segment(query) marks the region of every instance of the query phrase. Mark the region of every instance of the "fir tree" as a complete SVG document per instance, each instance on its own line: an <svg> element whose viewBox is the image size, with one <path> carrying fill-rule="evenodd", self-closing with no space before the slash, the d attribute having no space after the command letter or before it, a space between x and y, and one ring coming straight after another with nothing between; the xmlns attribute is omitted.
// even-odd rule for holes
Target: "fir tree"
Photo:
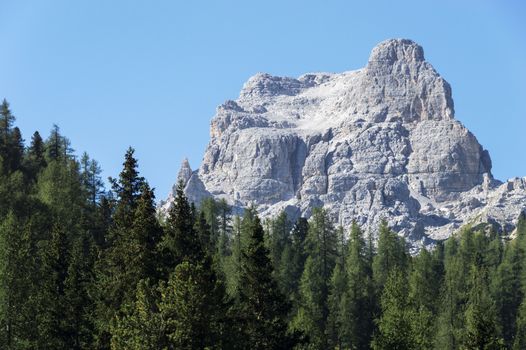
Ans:
<svg viewBox="0 0 526 350"><path fill-rule="evenodd" d="M441 275L441 262L431 253L424 249L413 260L409 278L409 294L408 298L411 317L411 327L412 337L415 347L419 349L433 349L436 323L435 322L435 316L438 310L438 302L440 293Z"/></svg>
<svg viewBox="0 0 526 350"><path fill-rule="evenodd" d="M371 340L372 334L374 328L373 319L373 290L371 264L366 244L363 238L363 233L355 222L353 221L348 246L348 251L346 264L348 285L344 297L344 307L342 311L342 331L347 342L346 345L351 348L360 349L367 348Z"/></svg>
<svg viewBox="0 0 526 350"><path fill-rule="evenodd" d="M505 349L504 341L500 336L500 328L497 322L497 315L494 304L489 294L486 278L487 274L484 270L480 270L474 267L472 269L472 278L473 280L467 303L465 315L465 334L463 338L463 346L467 349L486 349L490 350Z"/></svg>
<svg viewBox="0 0 526 350"><path fill-rule="evenodd" d="M112 325L111 332L113 335L111 339L111 349L127 349L131 350L154 349L161 349L166 348L167 342L164 332L166 327L165 321L159 312L156 302L159 298L159 296L155 289L148 280L141 280L137 285L135 299L133 303L126 306L122 316L118 316L116 320Z"/></svg>
<svg viewBox="0 0 526 350"><path fill-rule="evenodd" d="M38 174L47 164L45 158L45 148L44 141L37 130L32 136L30 145L27 152L26 163L26 167L32 180L35 180Z"/></svg>
<svg viewBox="0 0 526 350"><path fill-rule="evenodd" d="M120 173L119 180L112 180L113 190L117 196L111 227L107 235L106 246L101 252L101 257L96 263L97 281L94 293L96 297L97 329L97 346L103 348L109 348L111 336L109 332L111 323L121 312L121 307L132 302L135 297L135 287L140 280L149 277L155 278L157 272L156 259L157 244L161 235L160 228L156 218L153 193L143 178L139 176L137 169L137 162L133 156L133 149L129 148L126 154L122 172Z"/></svg>
<svg viewBox="0 0 526 350"><path fill-rule="evenodd" d="M526 348L526 299L524 299L518 311L516 322L516 334L515 338L513 342L513 350L521 350Z"/></svg>
<svg viewBox="0 0 526 350"><path fill-rule="evenodd" d="M222 285L217 279L212 267L211 259L207 258L201 262L191 262L186 260L177 266L167 283L161 286L161 301L159 305L159 310L161 317L165 322L165 335L169 344L175 349L223 349L223 343L228 342L225 332L227 324L227 305L224 298L224 290Z"/></svg>
<svg viewBox="0 0 526 350"><path fill-rule="evenodd" d="M336 262L337 254L337 237L327 213L324 209L314 208L310 222L308 234L306 240L306 249L308 256L306 260L305 265L300 284L300 301L297 313L293 322L292 327L309 336L309 348L315 349L320 348L327 348L328 344L327 333L327 326L329 311L328 301L329 293L330 278Z"/></svg>
<svg viewBox="0 0 526 350"><path fill-rule="evenodd" d="M385 349L385 350L400 349L408 350L413 349L417 349L414 344L411 334L411 324L407 294L407 280L403 273L399 267L395 267L389 272L381 298L381 315L377 320L378 331L374 336L372 344L372 348L376 350Z"/></svg>
<svg viewBox="0 0 526 350"><path fill-rule="evenodd" d="M287 317L289 309L289 305L279 289L277 283L273 277L273 270L268 251L264 244L264 233L259 219L256 215L250 222L245 223L245 229L248 233L248 242L243 250L241 267L239 299L239 314L242 318L242 333L247 348L254 349L290 349L294 344L294 339L287 334Z"/></svg>
<svg viewBox="0 0 526 350"><path fill-rule="evenodd" d="M191 206L184 192L184 186L182 182L179 182L176 192L176 197L169 211L164 234L160 247L163 261L162 264L163 273L165 277L169 275L177 265L184 261L197 262L202 260L204 253L203 249L199 241L200 238L194 228L194 214Z"/></svg>
<svg viewBox="0 0 526 350"><path fill-rule="evenodd" d="M379 294L381 292L391 269L397 268L404 272L407 267L408 256L404 241L395 234L387 225L386 221L382 220L379 230L378 239L378 247L377 252L373 260L373 275L376 289Z"/></svg>

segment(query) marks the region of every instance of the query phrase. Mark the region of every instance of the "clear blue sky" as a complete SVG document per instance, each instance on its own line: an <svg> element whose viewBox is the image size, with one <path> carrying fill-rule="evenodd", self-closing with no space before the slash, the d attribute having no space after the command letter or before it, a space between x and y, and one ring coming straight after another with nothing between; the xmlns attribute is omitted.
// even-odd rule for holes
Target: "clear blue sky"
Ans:
<svg viewBox="0 0 526 350"><path fill-rule="evenodd" d="M526 1L468 1L263 1L58 1L0 0L0 97L8 98L26 141L36 129L47 135L53 123L58 124L79 154L85 150L102 164L105 176L116 176L120 170L125 150L130 144L136 148L141 172L157 190L158 199L164 198L175 180L182 158L188 157L193 168L198 166L208 141L209 123L217 105L228 99L236 99L243 83L256 72L268 72L275 75L295 76L314 71L338 72L364 67L372 46L385 39L399 37L414 39L424 47L426 57L452 86L457 118L472 130L493 158L493 174L500 179L526 175Z"/></svg>

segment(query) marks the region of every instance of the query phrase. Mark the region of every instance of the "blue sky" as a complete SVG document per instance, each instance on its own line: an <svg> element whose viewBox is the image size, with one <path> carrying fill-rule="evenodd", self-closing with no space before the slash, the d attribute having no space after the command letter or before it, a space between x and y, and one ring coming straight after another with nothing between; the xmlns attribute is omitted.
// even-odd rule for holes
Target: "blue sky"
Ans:
<svg viewBox="0 0 526 350"><path fill-rule="evenodd" d="M86 151L101 163L105 177L117 175L120 170L124 152L129 145L135 147L141 172L156 189L158 199L164 198L175 180L182 158L188 157L193 168L198 167L208 141L210 120L219 104L228 99L235 99L244 82L258 71L276 75L295 76L314 71L338 72L360 68L365 65L371 49L382 40L401 37L413 39L424 47L426 58L452 86L457 118L471 130L492 156L494 175L501 180L526 174L526 1L469 1L257 1L52 1L0 0L0 98L8 98L26 140L36 129L46 136L54 123L58 124L78 152Z"/></svg>

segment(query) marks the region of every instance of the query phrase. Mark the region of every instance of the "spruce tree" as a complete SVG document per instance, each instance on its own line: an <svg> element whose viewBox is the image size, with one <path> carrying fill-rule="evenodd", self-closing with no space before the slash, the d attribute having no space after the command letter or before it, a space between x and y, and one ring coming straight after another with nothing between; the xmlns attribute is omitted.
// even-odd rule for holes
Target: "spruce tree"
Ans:
<svg viewBox="0 0 526 350"><path fill-rule="evenodd" d="M424 249L413 259L413 262L410 272L409 281L409 293L408 297L411 316L411 331L414 344L418 349L433 349L436 326L435 317L438 311L438 302L440 293L441 277L441 262L431 253Z"/></svg>
<svg viewBox="0 0 526 350"><path fill-rule="evenodd" d="M135 299L131 304L126 305L124 310L123 315L117 317L115 322L111 326L111 331L112 335L111 342L111 349L117 350L124 349L134 350L151 349L164 349L167 345L167 340L165 334L166 325L164 320L159 312L156 301L160 298L155 287L153 287L148 279L139 281L137 285Z"/></svg>
<svg viewBox="0 0 526 350"><path fill-rule="evenodd" d="M526 348L526 299L524 299L518 311L516 322L516 335L513 342L512 350L521 350Z"/></svg>
<svg viewBox="0 0 526 350"><path fill-rule="evenodd" d="M348 251L346 265L348 285L344 297L344 307L342 311L342 331L344 332L348 347L358 349L362 349L367 348L370 343L374 327L373 320L373 302L372 298L374 293L372 279L371 262L368 254L368 250L362 232L356 222L353 221L348 246Z"/></svg>
<svg viewBox="0 0 526 350"><path fill-rule="evenodd" d="M376 350L383 350L402 349L406 350L415 349L420 349L415 345L411 335L411 323L407 293L407 279L403 271L398 267L391 269L385 283L385 287L382 293L380 302L381 308L381 315L376 321L378 329L374 336L372 344L372 348Z"/></svg>
<svg viewBox="0 0 526 350"><path fill-rule="evenodd" d="M101 256L96 265L97 281L94 292L96 296L97 332L97 346L101 348L109 348L111 336L109 331L117 316L121 314L123 305L131 304L135 297L135 288L141 279L151 277L155 278L157 272L156 259L157 245L162 235L156 217L153 193L143 178L139 176L137 169L137 162L133 156L134 150L130 148L126 153L122 171L118 180L112 180L112 188L117 197L111 226L107 235L106 246L101 252Z"/></svg>
<svg viewBox="0 0 526 350"><path fill-rule="evenodd" d="M176 192L176 197L169 211L165 229L165 233L162 238L162 241L159 247L163 261L161 265L165 279L174 269L174 268L185 260L193 262L201 261L203 257L204 252L199 241L200 238L194 227L194 214L191 206L184 192L184 184L179 182Z"/></svg>
<svg viewBox="0 0 526 350"><path fill-rule="evenodd" d="M29 174L30 179L35 180L38 174L47 164L45 158L45 148L44 141L37 130L32 136L30 145L27 152L26 161L26 167Z"/></svg>
<svg viewBox="0 0 526 350"><path fill-rule="evenodd" d="M268 247L270 252L270 256L277 279L281 281L279 274L282 268L282 263L281 259L284 251L289 244L289 236L291 229L291 225L285 212L281 212L275 219L271 220L270 225L270 231L268 235ZM280 282L280 287L284 288L283 287Z"/></svg>
<svg viewBox="0 0 526 350"><path fill-rule="evenodd" d="M287 317L290 307L285 298L281 293L273 276L273 269L268 250L264 244L264 232L257 214L252 221L246 223L244 228L248 234L246 246L242 249L242 256L240 276L239 305L239 314L242 319L242 333L246 348L255 349L290 349L294 344L294 338L287 334Z"/></svg>
<svg viewBox="0 0 526 350"><path fill-rule="evenodd" d="M47 213L36 205L30 205L30 209L33 213L29 219L11 210L0 223L0 282L0 332L0 346L6 349L35 348L38 343L38 324L35 316L38 307L36 295L42 280L39 269L38 248L39 235L47 227Z"/></svg>
<svg viewBox="0 0 526 350"><path fill-rule="evenodd" d="M51 238L45 242L44 249L41 250L41 263L40 272L41 276L45 276L43 283L40 287L37 295L38 299L37 319L38 323L38 344L44 348L53 348L58 349L69 348L72 344L70 343L71 337L68 321L68 312L65 295L66 289L66 280L68 276L70 238L64 226L59 223L54 223L51 233Z"/></svg>
<svg viewBox="0 0 526 350"><path fill-rule="evenodd" d="M405 271L408 264L408 255L404 240L397 236L388 226L386 221L382 220L380 224L378 238L378 247L377 252L373 260L373 276L377 293L381 293L382 289L385 284L390 271L395 268Z"/></svg>
<svg viewBox="0 0 526 350"><path fill-rule="evenodd" d="M2 173L6 174L14 170L10 167L11 161L10 157L12 140L12 130L15 118L11 111L9 107L9 103L4 98L0 107L0 159L3 166Z"/></svg>
<svg viewBox="0 0 526 350"><path fill-rule="evenodd" d="M300 284L300 301L297 313L293 321L292 327L306 334L309 338L309 348L315 349L322 348L327 348L328 344L327 333L327 325L329 313L329 307L328 302L330 281L331 275L335 265L337 256L337 242L338 240L327 213L324 209L314 208L310 222L308 234L306 240L306 247L307 257Z"/></svg>
<svg viewBox="0 0 526 350"><path fill-rule="evenodd" d="M169 348L180 349L223 349L224 344L228 343L230 334L225 331L229 323L224 288L213 270L211 258L207 257L200 262L193 262L185 260L177 266L166 284L162 284L160 288L161 298L159 305L159 311L162 319L165 323L165 335Z"/></svg>
<svg viewBox="0 0 526 350"><path fill-rule="evenodd" d="M467 349L478 349L499 350L505 348L504 341L500 336L500 327L497 321L497 315L494 303L490 296L487 284L487 272L483 269L478 269L472 266L472 277L471 289L466 307L465 316L465 333L463 337L463 346Z"/></svg>
<svg viewBox="0 0 526 350"><path fill-rule="evenodd" d="M328 299L328 303L329 313L327 323L327 327L328 343L331 348L336 348L340 349L349 343L348 335L345 323L345 312L348 307L345 295L347 290L348 280L345 263L342 258L338 258L330 280L330 287Z"/></svg>

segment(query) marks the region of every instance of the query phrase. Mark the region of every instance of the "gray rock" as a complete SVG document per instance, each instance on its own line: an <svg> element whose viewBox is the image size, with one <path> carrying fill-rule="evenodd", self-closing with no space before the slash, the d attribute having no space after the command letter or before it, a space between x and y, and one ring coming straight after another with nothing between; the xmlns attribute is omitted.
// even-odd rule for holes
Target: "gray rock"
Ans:
<svg viewBox="0 0 526 350"><path fill-rule="evenodd" d="M325 206L336 223L349 226L353 218L366 229L375 230L383 217L402 235L406 236L415 249L447 237L462 225L489 221L499 224L506 233L511 231L520 212L526 208L526 179L515 179L502 184L491 176L491 159L474 136L455 118L450 86L424 58L423 49L413 41L402 39L384 41L374 48L365 68L339 74L320 73L308 74L297 79L258 74L248 80L236 101L228 101L219 107L211 123L211 138L199 170L192 172L187 161L183 162L179 178L185 182L188 196L197 203L208 196L225 199L238 209L254 203L263 216L272 216L284 210L292 216L309 215L313 206ZM160 209L165 213L173 199L173 192Z"/></svg>

